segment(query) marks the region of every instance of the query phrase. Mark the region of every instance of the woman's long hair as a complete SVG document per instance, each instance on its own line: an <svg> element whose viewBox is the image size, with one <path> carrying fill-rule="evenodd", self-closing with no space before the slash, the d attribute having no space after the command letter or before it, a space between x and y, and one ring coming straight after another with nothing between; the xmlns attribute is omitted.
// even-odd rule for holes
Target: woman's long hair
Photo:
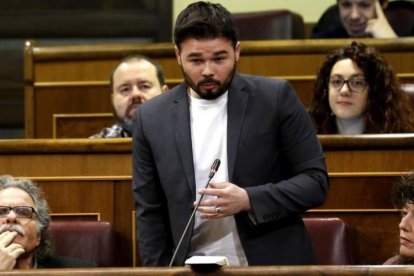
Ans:
<svg viewBox="0 0 414 276"><path fill-rule="evenodd" d="M365 112L365 128L364 133L401 133L414 132L414 112L408 97L401 88L397 78L392 68L384 58L380 56L374 48L368 47L364 43L354 42L344 48L334 51L328 55L319 72L315 83L313 99L310 111L316 130L318 134L334 134L338 132L336 124L336 118L333 114L329 104L329 79L332 68L339 60L350 59L357 64L359 68L363 71L368 87L368 97Z"/></svg>

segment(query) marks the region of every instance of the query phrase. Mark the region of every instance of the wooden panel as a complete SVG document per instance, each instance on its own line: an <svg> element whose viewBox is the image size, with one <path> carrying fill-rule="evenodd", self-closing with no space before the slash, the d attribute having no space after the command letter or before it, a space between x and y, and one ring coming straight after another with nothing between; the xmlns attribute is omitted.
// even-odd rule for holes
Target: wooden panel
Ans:
<svg viewBox="0 0 414 276"><path fill-rule="evenodd" d="M27 177L37 181L44 191L53 213L64 214L99 214L101 220L109 221L121 236L120 254L125 254L125 259L132 263L133 236L133 216L134 207L131 189L132 164L131 155L131 138L122 139L44 139L0 140L0 172L10 174L16 177ZM401 176L412 170L412 161L414 146L414 134L400 135L366 135L354 136L324 135L319 137L326 153L330 180L330 188L326 202L322 206L306 213L305 216L328 217L339 217L357 229L358 250L362 264L380 264L397 250L399 213L392 206L389 197L392 185ZM138 258L135 263L141 264Z"/></svg>
<svg viewBox="0 0 414 276"><path fill-rule="evenodd" d="M107 95L107 87L109 73L121 58L128 54L142 54L151 57L162 65L168 83L176 84L183 78L174 54L173 43L147 43L145 44L118 44L44 47L36 47L32 44L28 44L25 50L25 106L26 138L52 138L51 124L52 114L63 113L88 113L111 112L110 99ZM318 70L328 52L350 43L351 40L314 40L242 41L242 54L237 66L239 72L274 77L281 77L290 80L297 91L305 106L309 106L311 100L314 80ZM414 38L401 38L397 39L362 39L365 43L378 49L406 82L414 80L414 71L412 65L414 61Z"/></svg>
<svg viewBox="0 0 414 276"><path fill-rule="evenodd" d="M86 138L90 136L100 132L103 128L112 126L115 122L114 115L111 113L101 113L79 114L53 114L53 138Z"/></svg>
<svg viewBox="0 0 414 276"><path fill-rule="evenodd" d="M89 214L90 220L96 220L96 215L92 216L93 213L98 214L98 218L103 221L108 221L113 226L119 237L119 253L124 266L132 266L132 244L133 242L131 233L132 229L132 221L131 216L134 206L131 190L131 179L124 180L110 179L103 179L79 178L73 179L65 177L45 178L37 178L32 178L41 188L44 192L52 213L67 214L64 216L54 216L51 218L59 220L77 219L86 220L85 214Z"/></svg>

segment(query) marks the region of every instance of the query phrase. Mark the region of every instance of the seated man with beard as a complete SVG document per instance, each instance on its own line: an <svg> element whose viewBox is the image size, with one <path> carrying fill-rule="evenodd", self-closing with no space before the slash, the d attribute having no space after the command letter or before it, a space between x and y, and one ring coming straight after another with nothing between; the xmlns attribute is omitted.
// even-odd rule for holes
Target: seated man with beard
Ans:
<svg viewBox="0 0 414 276"><path fill-rule="evenodd" d="M84 260L64 257L52 256L52 246L49 238L48 231L50 220L48 205L42 193L36 185L29 180L25 179L17 180L10 176L4 175L0 177L0 269L22 269L45 268L91 267L95 266L92 262Z"/></svg>
<svg viewBox="0 0 414 276"><path fill-rule="evenodd" d="M164 78L162 69L160 65L146 57L138 55L125 57L114 69L110 78L110 83L112 90L111 95L114 115L118 122L111 127L104 128L101 132L90 137L91 138L113 138L132 137L131 127L138 105L160 94L168 89L164 82Z"/></svg>

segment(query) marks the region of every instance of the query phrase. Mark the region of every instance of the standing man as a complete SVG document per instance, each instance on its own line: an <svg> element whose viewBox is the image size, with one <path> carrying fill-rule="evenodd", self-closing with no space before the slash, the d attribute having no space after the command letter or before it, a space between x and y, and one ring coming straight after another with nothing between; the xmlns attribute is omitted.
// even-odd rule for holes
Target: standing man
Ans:
<svg viewBox="0 0 414 276"><path fill-rule="evenodd" d="M321 146L315 134L310 118L288 81L245 75L235 73L240 50L236 25L229 11L220 5L202 1L193 3L180 13L175 23L174 36L176 57L184 76L185 82L166 93L142 105L138 110L133 141L133 191L136 203L138 242L143 265L150 266L164 266L169 264L198 198L204 195L190 229L184 236L183 241L174 260L174 265L183 265L185 259L194 255L225 255L231 265L313 264L314 260L313 250L301 216L306 210L319 206L324 202L328 188L328 178ZM205 189L211 165L216 158L221 159L221 165L213 179Z"/></svg>
<svg viewBox="0 0 414 276"><path fill-rule="evenodd" d="M110 127L105 128L100 132L89 138L111 138L132 137L132 127L133 121L138 105L168 90L167 84L165 85L163 72L161 66L154 61L144 56L138 55L134 55L124 58L114 69L110 78L110 85L112 90L111 97L113 108L113 112L116 119L117 123Z"/></svg>

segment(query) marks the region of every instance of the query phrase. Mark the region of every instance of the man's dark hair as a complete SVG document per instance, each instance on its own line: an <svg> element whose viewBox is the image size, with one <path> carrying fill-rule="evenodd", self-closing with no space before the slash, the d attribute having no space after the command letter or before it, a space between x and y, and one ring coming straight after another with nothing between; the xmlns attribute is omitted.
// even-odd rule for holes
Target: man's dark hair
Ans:
<svg viewBox="0 0 414 276"><path fill-rule="evenodd" d="M174 43L180 50L181 46L181 43L186 39L190 37L198 40L209 39L213 39L221 36L231 41L233 46L236 47L239 37L237 26L230 12L220 4L215 4L208 2L200 1L188 5L177 17L174 30Z"/></svg>
<svg viewBox="0 0 414 276"><path fill-rule="evenodd" d="M153 60L145 56L141 55L129 55L122 59L114 68L111 73L110 78L110 86L112 90L113 84L113 80L114 74L116 70L121 64L130 62L131 61L138 61L145 60L152 64L155 67L157 76L158 79L161 87L165 84L164 72L160 64L159 64Z"/></svg>

